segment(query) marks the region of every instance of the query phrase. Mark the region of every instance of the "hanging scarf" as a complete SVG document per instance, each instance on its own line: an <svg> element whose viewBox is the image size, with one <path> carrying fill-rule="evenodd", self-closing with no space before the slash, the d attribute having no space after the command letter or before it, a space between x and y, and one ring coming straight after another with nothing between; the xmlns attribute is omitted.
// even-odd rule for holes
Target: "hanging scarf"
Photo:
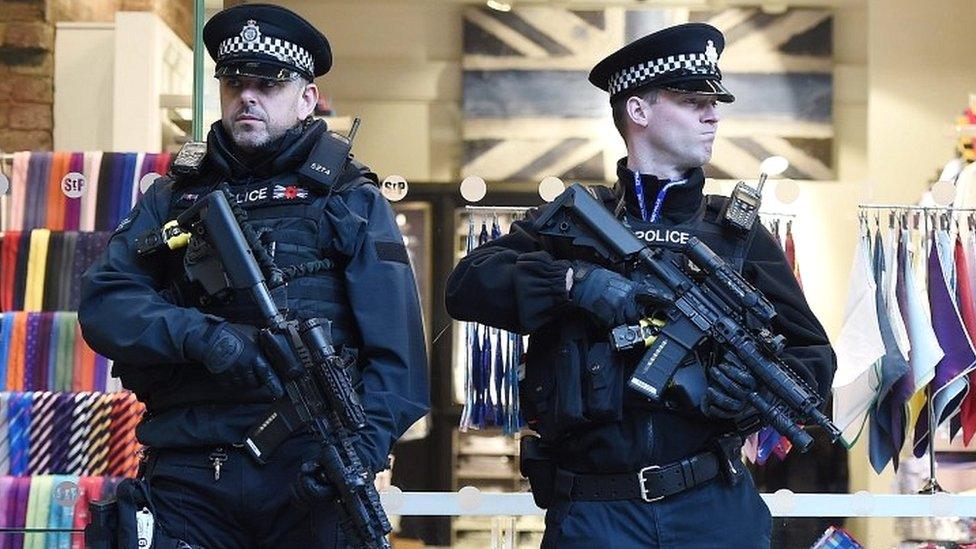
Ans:
<svg viewBox="0 0 976 549"><path fill-rule="evenodd" d="M875 363L885 352L877 317L876 290L870 262L870 241L866 226L862 223L860 236L850 277L848 296L843 325L835 347L838 365L834 381L833 417L836 425L845 432L844 441L850 445L857 439L866 418L866 413L874 400L876 383L872 379Z"/></svg>
<svg viewBox="0 0 976 549"><path fill-rule="evenodd" d="M976 365L976 355L955 303L951 284L954 277L951 271L952 246L948 232L941 230L936 233L929 256L929 282L928 287L931 310L931 323L939 343L945 354L936 366L932 387L932 395L927 405L932 407L936 425L930 425L929 414L923 409L916 424L914 443L914 455L921 458L928 450L930 433L956 412L969 389L967 375Z"/></svg>

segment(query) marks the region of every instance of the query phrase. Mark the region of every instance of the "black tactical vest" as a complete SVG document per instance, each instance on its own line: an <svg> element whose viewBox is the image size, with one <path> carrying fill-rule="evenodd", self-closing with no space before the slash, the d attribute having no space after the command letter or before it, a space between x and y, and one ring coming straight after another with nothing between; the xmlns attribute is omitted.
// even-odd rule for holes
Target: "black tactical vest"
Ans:
<svg viewBox="0 0 976 549"><path fill-rule="evenodd" d="M330 200L340 200L346 191L372 181L362 164L350 162L340 182L331 191L306 180L294 172L229 185L229 189L248 216L248 221L279 268L314 265L315 269L305 269L289 282L272 290L272 295L280 310L299 319L318 317L331 319L334 342L338 348L342 346L360 347L359 335L348 300L343 270L349 258L334 247L337 228L326 212ZM266 389L232 390L217 384L201 366L196 364L164 366L152 369L116 364L113 373L122 379L123 385L135 392L151 412L186 406L220 404L268 403L273 399ZM179 307L191 307L234 323L259 326L261 321L249 296L238 295L228 302L216 302L204 295L198 285L187 282L183 267L184 250L177 250L162 258L166 275L164 296ZM219 182L208 177L201 182L183 180L171 186L169 219L174 219L202 197L216 189Z"/></svg>
<svg viewBox="0 0 976 549"><path fill-rule="evenodd" d="M722 215L729 198L717 195L706 195L697 212L686 221L678 224L645 222L624 212L624 224L631 228L637 237L646 242L649 246L677 250L692 236L696 236L727 262L732 265L741 273L746 253L754 235L756 228L746 234L737 231L723 222ZM614 190L604 186L590 187L595 190L597 196L612 212L615 208L620 197Z"/></svg>
<svg viewBox="0 0 976 549"><path fill-rule="evenodd" d="M624 419L624 408L681 410L690 407L707 385L702 368L679 368L674 379L680 389L671 390L661 402L653 402L624 386L640 354L613 353L607 338L606 332L582 316L565 316L533 333L527 353L525 375L520 384L520 396L523 413L531 428L551 440L557 439L579 427L618 422ZM691 236L696 236L740 273L753 235L758 227L746 234L738 232L723 223L721 217L728 198L709 195L704 198L695 214L682 223L649 223L624 212L621 219L636 235L650 246L678 250ZM592 186L591 190L608 210L615 211L620 196L606 186ZM711 350L703 349L695 356L689 356L689 363L712 361ZM572 257L571 250L552 250L558 258ZM559 247L567 243L548 243Z"/></svg>
<svg viewBox="0 0 976 549"><path fill-rule="evenodd" d="M279 268L318 263L314 271L295 278L286 284L273 290L272 294L280 310L301 319L323 317L333 320L333 332L337 342L355 344L355 334L343 276L346 259L333 245L335 228L325 215L326 204L332 195L316 192L294 174L285 174L271 179L231 186L230 190L247 214L249 226L259 235L263 245ZM261 319L247 296L240 295L228 303L214 302L201 294L198 287L188 285L182 271L183 252L171 254L166 272L172 276L169 282L181 306L190 307L239 323L258 325ZM207 185L187 185L176 190L171 198L170 219L175 218L213 188Z"/></svg>

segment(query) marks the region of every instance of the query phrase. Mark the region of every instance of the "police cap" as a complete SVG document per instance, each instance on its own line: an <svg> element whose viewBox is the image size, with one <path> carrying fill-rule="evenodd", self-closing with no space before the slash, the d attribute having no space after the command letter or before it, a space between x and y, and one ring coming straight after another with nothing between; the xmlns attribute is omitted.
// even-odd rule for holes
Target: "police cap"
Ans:
<svg viewBox="0 0 976 549"><path fill-rule="evenodd" d="M718 59L724 48L724 37L718 29L705 23L688 23L667 28L639 39L625 46L599 62L589 74L589 81L599 88L610 93L611 102L626 93L631 94L640 89L660 88L713 96L720 102L734 102L734 96L721 82L721 73L718 67Z"/></svg>
<svg viewBox="0 0 976 549"><path fill-rule="evenodd" d="M203 30L203 40L210 55L216 63L215 76L247 76L277 80L289 80L297 74L310 81L328 72L332 64L332 55L330 45L326 37L307 21L297 14L283 7L265 4L241 4L219 12L208 21Z"/></svg>

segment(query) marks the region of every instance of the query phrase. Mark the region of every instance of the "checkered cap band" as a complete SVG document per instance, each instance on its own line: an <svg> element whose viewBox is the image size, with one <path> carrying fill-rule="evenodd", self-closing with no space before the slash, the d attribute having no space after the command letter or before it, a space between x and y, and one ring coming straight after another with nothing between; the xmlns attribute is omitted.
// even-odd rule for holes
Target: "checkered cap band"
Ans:
<svg viewBox="0 0 976 549"><path fill-rule="evenodd" d="M645 62L617 72L611 75L609 85L609 92L611 96L623 91L643 85L653 78L681 69L689 70L695 73L707 75L720 75L717 63L710 61L705 53L696 53L692 54L680 54Z"/></svg>
<svg viewBox="0 0 976 549"><path fill-rule="evenodd" d="M314 63L312 55L305 49L293 43L277 38L265 36L260 36L257 40L246 41L240 36L234 36L221 42L218 49L218 59L222 59L226 55L238 55L244 53L253 52L268 55L282 62L290 64L309 74L314 74Z"/></svg>

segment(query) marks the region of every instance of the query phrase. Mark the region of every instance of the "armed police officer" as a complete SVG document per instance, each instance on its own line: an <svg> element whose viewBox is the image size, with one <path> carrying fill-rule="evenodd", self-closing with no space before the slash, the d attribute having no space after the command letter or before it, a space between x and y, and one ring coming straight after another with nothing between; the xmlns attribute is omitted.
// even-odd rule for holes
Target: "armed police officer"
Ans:
<svg viewBox="0 0 976 549"><path fill-rule="evenodd" d="M418 294L404 244L390 207L378 191L376 175L349 155L349 143L311 116L320 94L313 79L329 71L333 58L327 38L297 14L273 5L245 4L219 12L205 25L203 37L219 78L222 119L213 124L206 143L189 143L174 160L170 175L156 181L116 230L102 258L86 273L79 315L85 337L95 350L115 360L114 372L148 408L136 434L148 450L144 473L159 522L169 535L198 547L344 547L328 488L315 473L319 446L308 430L299 430L276 449L265 466L258 465L242 448L246 432L268 412L270 403L282 393L282 383L254 338L261 316L246 295L222 301L209 298L185 276L182 253L166 251L142 257L137 255L138 236L158 229L214 190L225 188L244 211L265 252L289 279L271 293L279 309L294 319L330 319L335 346L359 350L352 376L367 418L355 449L368 471L384 470L393 442L428 409L427 363ZM295 485L302 470L304 482L319 490L297 490L304 495L324 498L296 506L289 485Z"/></svg>
<svg viewBox="0 0 976 549"><path fill-rule="evenodd" d="M534 214L514 225L510 233L471 252L457 265L448 282L445 304L453 316L531 335L520 392L527 424L542 437L523 437L522 470L529 478L537 504L547 508L544 547L769 547L771 517L740 460L741 437L757 427L747 419L757 415L744 396L758 386L751 372L722 360L722 349L706 346L678 370L664 400L652 401L625 386L637 359L610 350L609 328L638 321L660 295L616 272L548 249L533 227ZM594 187L595 194L638 236L653 246L676 249L696 235L765 294L778 311L772 329L788 338L783 360L806 385L823 395L828 393L836 361L823 329L811 312L781 250L760 223L739 231L724 220L725 197L703 196L704 176L701 166L709 160L719 120L717 104L735 100L723 84L717 63L725 37L710 25L695 23L668 28L633 42L601 61L590 73L590 82L609 93L614 121L627 146L628 156L618 162L616 188Z"/></svg>

